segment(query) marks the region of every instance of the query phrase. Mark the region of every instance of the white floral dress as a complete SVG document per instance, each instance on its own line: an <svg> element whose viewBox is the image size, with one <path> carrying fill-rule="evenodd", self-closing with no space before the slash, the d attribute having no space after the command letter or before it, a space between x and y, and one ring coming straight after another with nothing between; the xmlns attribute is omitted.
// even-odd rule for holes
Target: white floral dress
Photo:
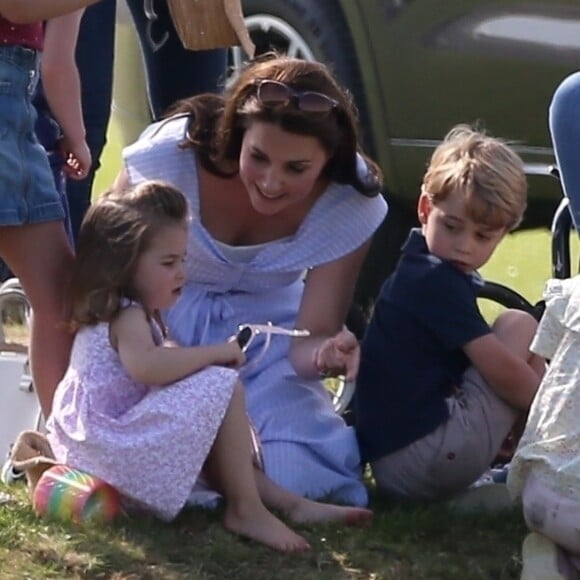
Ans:
<svg viewBox="0 0 580 580"><path fill-rule="evenodd" d="M568 280L549 280L545 291L546 309L531 347L532 351L551 361L531 407L526 427L512 462L508 478L508 486L513 498L520 498L527 478L532 473L536 480L564 497L580 501L580 275Z"/></svg>

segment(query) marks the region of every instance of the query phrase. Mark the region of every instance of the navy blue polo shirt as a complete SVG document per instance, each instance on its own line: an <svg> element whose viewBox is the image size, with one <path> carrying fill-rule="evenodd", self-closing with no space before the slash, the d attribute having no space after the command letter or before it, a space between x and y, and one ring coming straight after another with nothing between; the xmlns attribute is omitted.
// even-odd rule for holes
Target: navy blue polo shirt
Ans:
<svg viewBox="0 0 580 580"><path fill-rule="evenodd" d="M356 428L362 456L365 461L372 461L398 450L427 435L449 418L449 411L445 399L460 385L461 377L470 362L461 348L472 340L490 333L491 329L480 313L476 300L481 278L476 274L466 274L452 264L430 254L421 231L414 229L402 249L402 255L396 268L383 285L361 347L361 362L355 394L355 408Z"/></svg>

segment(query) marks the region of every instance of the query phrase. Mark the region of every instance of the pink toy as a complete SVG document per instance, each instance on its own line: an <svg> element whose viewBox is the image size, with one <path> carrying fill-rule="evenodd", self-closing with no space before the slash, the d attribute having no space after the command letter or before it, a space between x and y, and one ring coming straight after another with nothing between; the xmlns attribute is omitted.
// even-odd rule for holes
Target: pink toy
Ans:
<svg viewBox="0 0 580 580"><path fill-rule="evenodd" d="M105 523L112 521L120 513L120 498L118 492L107 483L85 472L62 465L56 465L43 472L34 491L33 504L35 511L40 515L64 521L72 521L76 523L95 522Z"/></svg>

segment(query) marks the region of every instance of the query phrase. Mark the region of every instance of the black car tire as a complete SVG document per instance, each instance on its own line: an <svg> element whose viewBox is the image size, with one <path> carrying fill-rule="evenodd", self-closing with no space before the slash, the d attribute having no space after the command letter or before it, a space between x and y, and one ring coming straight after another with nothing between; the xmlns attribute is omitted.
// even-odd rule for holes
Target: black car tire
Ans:
<svg viewBox="0 0 580 580"><path fill-rule="evenodd" d="M315 59L330 65L339 79L352 93L358 108L362 126L370 127L364 99L364 93L357 60L346 22L339 6L332 0L317 2L310 0L243 0L244 15L249 24L249 31L256 45L257 54L273 49L285 53L288 48L283 31L276 28L276 19L288 27L288 30L299 38L307 45ZM261 14L265 23L270 19L271 28L257 28ZM308 57L303 54L296 54L301 58Z"/></svg>

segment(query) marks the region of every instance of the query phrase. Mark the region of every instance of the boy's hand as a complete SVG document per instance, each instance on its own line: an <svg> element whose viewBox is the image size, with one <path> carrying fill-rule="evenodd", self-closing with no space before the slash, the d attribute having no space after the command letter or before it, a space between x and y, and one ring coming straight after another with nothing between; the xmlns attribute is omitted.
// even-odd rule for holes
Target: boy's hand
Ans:
<svg viewBox="0 0 580 580"><path fill-rule="evenodd" d="M358 372L360 357L360 347L358 341L352 332L346 329L342 329L337 335L322 342L314 352L313 357L314 364L320 374L324 376L332 376L345 375L347 380L353 380Z"/></svg>
<svg viewBox="0 0 580 580"><path fill-rule="evenodd" d="M67 177L77 180L83 180L87 175L92 163L91 154L85 139L74 144L64 136L60 141L59 146L65 161L63 169Z"/></svg>

